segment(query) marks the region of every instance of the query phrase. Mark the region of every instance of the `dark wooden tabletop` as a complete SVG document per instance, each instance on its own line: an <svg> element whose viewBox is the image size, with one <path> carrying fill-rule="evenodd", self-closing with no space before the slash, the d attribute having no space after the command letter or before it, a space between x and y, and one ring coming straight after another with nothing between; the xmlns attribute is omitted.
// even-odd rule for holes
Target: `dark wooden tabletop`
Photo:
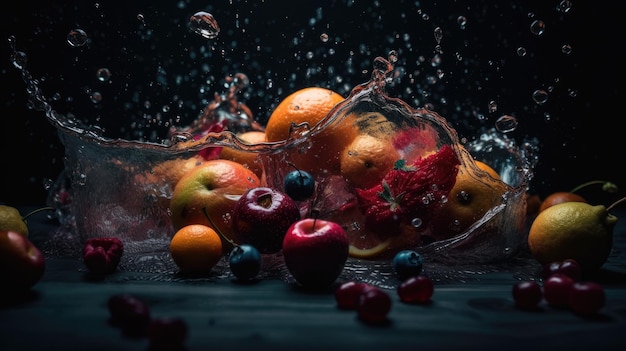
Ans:
<svg viewBox="0 0 626 351"><path fill-rule="evenodd" d="M370 325L358 320L355 311L338 310L331 290L318 292L304 291L293 283L279 277L259 280L251 284L242 284L229 277L215 276L199 279L185 279L166 273L140 272L122 269L100 280L91 279L79 257L48 255L45 275L28 293L19 298L0 302L0 350L148 350L148 339L127 337L109 323L108 299L115 294L129 293L141 298L149 304L152 317L180 317L188 323L189 332L185 345L187 350L374 350L491 349L497 347L509 350L562 349L623 349L626 338L626 221L618 221L613 252L598 278L606 292L606 304L596 316L581 317L566 309L556 309L542 302L539 309L531 311L516 309L512 297L512 285L520 279L519 270L507 269L474 275L469 279L436 283L432 303L425 305L404 304L400 301L393 287L384 287L394 301L386 324ZM29 224L33 241L42 240L56 229L56 224L43 219L31 219ZM626 210L614 213L626 219Z"/></svg>

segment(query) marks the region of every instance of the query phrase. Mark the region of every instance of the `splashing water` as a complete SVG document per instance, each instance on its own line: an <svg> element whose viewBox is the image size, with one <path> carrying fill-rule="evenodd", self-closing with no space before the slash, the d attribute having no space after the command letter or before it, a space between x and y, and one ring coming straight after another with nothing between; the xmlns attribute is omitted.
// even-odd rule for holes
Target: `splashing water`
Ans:
<svg viewBox="0 0 626 351"><path fill-rule="evenodd" d="M147 262L159 261L159 270L165 273L173 269L171 262L163 265L163 254L167 249L172 232L167 203L172 194L172 185L154 173L155 167L168 161L185 159L210 148L229 147L262 154L268 185L281 185L284 173L285 155L307 143L307 139L338 123L345 123L351 113L367 110L381 112L392 125L435 130L437 146L453 145L462 163L469 163L471 158L484 159L500 173L509 190L503 204L494 208L470 229L452 240L420 248L434 262L440 262L442 275L454 277L453 270L444 268L472 260L479 262L513 257L522 240L520 235L524 222L523 195L532 174L535 146L531 142L520 147L502 133L515 130L518 121L509 115L494 128L483 133L463 148L457 134L447 121L431 108L413 108L404 101L390 96L388 92L397 90L399 77L403 76L402 56L397 50L388 50L387 59L373 59L370 79L358 86L346 88L347 98L325 119L302 134L307 137L284 143L248 145L235 135L241 131L265 129L250 108L241 101L241 96L249 96L251 81L245 73L226 74L222 86L225 92L213 94L213 98L202 101L204 108L191 122L179 126L167 122L167 137L144 137L151 132L141 131L142 140L106 137L106 130L94 124L85 123L71 113L61 114L54 110L27 69L27 55L16 48L15 38L10 41L13 50L12 63L22 74L26 83L31 108L44 112L46 117L59 131L60 138L66 149L66 169L51 193L51 197L66 228L63 235L76 235L75 242L79 243L88 237L107 236L122 236L128 243L129 260L125 268L141 271L156 269ZM370 274L369 279L382 283L387 279L389 267L383 262L367 262L352 260L345 273L359 276ZM209 12L198 12L189 19L190 30L206 39L216 39L221 31L217 22ZM345 203L355 197L350 191L338 195L345 185L332 175L320 179L320 194L327 192ZM444 44L442 27L434 30L436 54L430 61L434 68L440 67ZM85 45L89 39L84 31L74 30L67 42L74 47ZM115 71L101 67L97 73L98 80L105 83L116 78ZM327 213L345 204L334 199L323 198ZM444 70L438 69L426 80L436 84L445 78ZM411 218L411 225L417 232L427 227L421 218ZM324 33L316 37L324 44L333 42L332 35ZM90 97L95 102L102 101L103 95L91 90ZM142 255L155 258L140 264L135 258ZM457 23L464 28L472 24L460 16ZM377 273L365 273L363 267L369 268L378 267ZM161 110L168 113L177 103ZM362 228L364 223L356 223L353 228ZM460 253L453 260L450 252ZM145 103L144 108L151 109L151 104ZM489 105L496 110L497 102ZM268 80L261 86L270 86Z"/></svg>

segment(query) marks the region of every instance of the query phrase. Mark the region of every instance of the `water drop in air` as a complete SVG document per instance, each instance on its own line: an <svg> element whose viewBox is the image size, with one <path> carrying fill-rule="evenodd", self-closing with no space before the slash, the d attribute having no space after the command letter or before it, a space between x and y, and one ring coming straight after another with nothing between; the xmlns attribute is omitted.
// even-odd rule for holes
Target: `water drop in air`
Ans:
<svg viewBox="0 0 626 351"><path fill-rule="evenodd" d="M220 31L219 25L213 16L209 13L202 11L200 11L191 16L189 23L189 26L192 31L200 35L205 38L209 39L213 39L217 37Z"/></svg>
<svg viewBox="0 0 626 351"><path fill-rule="evenodd" d="M548 93L544 90L538 89L540 90L535 90L532 95L533 101L539 105L543 105L548 99Z"/></svg>
<svg viewBox="0 0 626 351"><path fill-rule="evenodd" d="M502 115L502 116L498 118L495 124L496 129L501 132L505 133L513 131L517 128L518 124L518 123L517 119L513 116L509 115Z"/></svg>
<svg viewBox="0 0 626 351"><path fill-rule="evenodd" d="M88 38L86 32L81 29L74 29L69 32L67 36L67 42L73 47L78 47L82 46L86 43Z"/></svg>
<svg viewBox="0 0 626 351"><path fill-rule="evenodd" d="M531 32L536 35L538 36L542 35L545 31L545 24L543 21L539 20L534 20L536 21L533 21L530 27Z"/></svg>

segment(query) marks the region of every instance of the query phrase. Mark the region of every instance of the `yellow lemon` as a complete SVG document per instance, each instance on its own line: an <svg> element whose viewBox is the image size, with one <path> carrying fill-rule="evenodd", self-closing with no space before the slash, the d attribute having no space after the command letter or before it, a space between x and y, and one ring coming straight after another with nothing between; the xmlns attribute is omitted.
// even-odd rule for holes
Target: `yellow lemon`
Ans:
<svg viewBox="0 0 626 351"><path fill-rule="evenodd" d="M617 217L609 213L604 205L593 205L583 202L564 202L549 207L539 213L533 222L529 230L528 243L530 251L533 257L542 264L546 264L571 259L577 260L583 272L592 273L600 269L607 259L612 249L613 235L613 230L617 221Z"/></svg>

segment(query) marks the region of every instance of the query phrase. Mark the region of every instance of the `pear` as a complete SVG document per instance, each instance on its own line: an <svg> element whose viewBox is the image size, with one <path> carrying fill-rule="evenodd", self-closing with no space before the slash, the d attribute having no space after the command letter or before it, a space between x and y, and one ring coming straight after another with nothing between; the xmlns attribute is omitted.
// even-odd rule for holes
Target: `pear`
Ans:
<svg viewBox="0 0 626 351"><path fill-rule="evenodd" d="M22 216L17 208L5 205L0 205L0 230L14 231L26 237L30 234L25 220Z"/></svg>

